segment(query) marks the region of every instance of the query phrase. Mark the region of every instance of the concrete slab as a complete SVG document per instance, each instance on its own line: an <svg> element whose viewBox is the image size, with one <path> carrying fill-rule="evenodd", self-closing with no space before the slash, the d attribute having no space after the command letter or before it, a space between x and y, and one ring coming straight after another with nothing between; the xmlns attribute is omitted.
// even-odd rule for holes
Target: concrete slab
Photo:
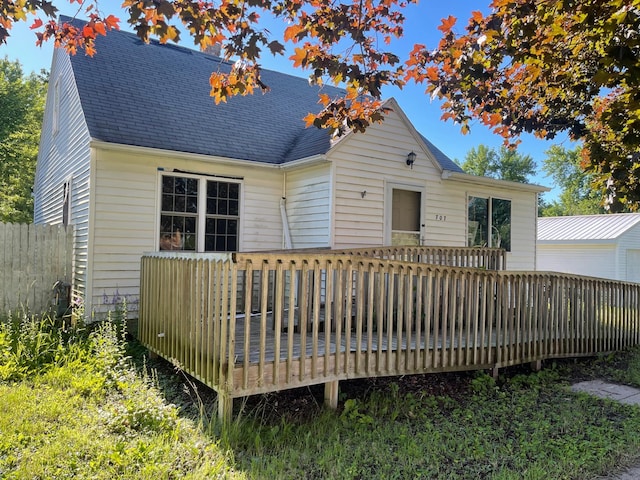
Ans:
<svg viewBox="0 0 640 480"><path fill-rule="evenodd" d="M583 392L602 398L606 398L628 404L640 405L640 389L623 385L612 384L601 380L594 380L582 382L572 385L572 390L579 392Z"/></svg>

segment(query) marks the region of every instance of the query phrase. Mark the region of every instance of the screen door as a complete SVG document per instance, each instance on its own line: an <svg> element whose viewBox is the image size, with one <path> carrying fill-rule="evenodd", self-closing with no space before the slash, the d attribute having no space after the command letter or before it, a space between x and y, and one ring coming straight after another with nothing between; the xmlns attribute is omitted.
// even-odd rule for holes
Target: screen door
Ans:
<svg viewBox="0 0 640 480"><path fill-rule="evenodd" d="M421 245L422 192L418 191L392 188L391 231L391 241L392 245Z"/></svg>

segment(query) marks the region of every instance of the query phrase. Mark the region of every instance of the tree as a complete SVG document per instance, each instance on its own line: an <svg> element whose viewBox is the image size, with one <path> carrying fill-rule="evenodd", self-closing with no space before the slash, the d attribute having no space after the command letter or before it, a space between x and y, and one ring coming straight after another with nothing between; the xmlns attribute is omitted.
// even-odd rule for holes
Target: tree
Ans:
<svg viewBox="0 0 640 480"><path fill-rule="evenodd" d="M401 87L410 81L425 82L428 95L442 99L443 118L457 121L466 132L472 119L477 119L513 144L524 131L550 140L563 131L584 144L582 167L594 174L594 180L606 196L609 209L640 208L640 0L493 0L488 16L474 11L464 34L458 35L452 30L457 20L449 15L439 28L443 36L436 49L415 44L406 61L385 46L403 35L404 8L418 0L356 0L334 3L314 0L201 0L124 0L122 6L129 12L129 22L143 41L156 34L162 42L179 40L181 23L200 48L222 43L226 59L238 58L229 74L211 73L211 96L219 103L234 95L269 89L261 80L259 61L262 49L282 55L285 43L294 44L293 65L310 71L309 82L316 84L331 82L345 85L345 96L332 97L320 92L321 112L306 118L307 124L330 129L338 135L350 130L363 131L373 122L383 121L386 110L380 99L384 85ZM40 43L50 39L73 54L81 48L89 55L95 54L95 38L119 26L119 18L101 13L97 0L88 0L82 3L88 22L84 24L55 22L56 9L51 0L4 0L0 9L0 44L5 42L13 23L39 14L32 26ZM286 24L281 39L271 40L270 33L259 27L260 15L272 16Z"/></svg>
<svg viewBox="0 0 640 480"><path fill-rule="evenodd" d="M142 40L147 41L151 35L159 36L160 42L180 41L180 23L184 26L196 45L203 49L213 45L223 45L225 59L237 59L229 73L213 72L210 77L211 95L216 102L223 102L233 95L244 95L269 88L261 79L259 59L263 49L275 54L284 54L284 43L294 44L294 54L290 57L294 66L309 69L309 83L321 85L327 81L344 85L346 92L343 96L332 97L322 92L318 98L324 109L316 115L306 117L307 124L330 129L338 135L350 130L363 131L373 122L382 121L386 110L381 100L381 88L385 85L405 85L404 72L398 55L385 49L392 39L402 37L404 17L402 9L418 0L360 0L349 3L319 2L315 0L220 0L216 1L162 0L124 0L122 6L129 14L128 22ZM90 56L96 53L95 38L119 27L119 18L100 12L98 0L85 0L80 8L86 13L86 23L56 21L57 9L51 0L5 0L0 7L0 44L6 41L13 22L26 20L27 15L37 15L31 26L37 36L37 45L49 40L73 54L81 50ZM260 16L270 16L280 20L285 26L281 40L271 40L271 33L259 27Z"/></svg>
<svg viewBox="0 0 640 480"><path fill-rule="evenodd" d="M474 13L462 35L454 34L455 19L451 17L442 25L443 37L435 51L416 46L408 63L407 76L428 82L426 92L443 99L444 118L459 122L466 131L471 119L477 119L510 142L524 132L532 133L541 138L552 139L560 132L567 132L572 139L583 141L581 167L592 174L611 210L620 210L625 204L636 210L640 205L640 0L611 0L600 2L581 0L493 0L491 14Z"/></svg>
<svg viewBox="0 0 640 480"><path fill-rule="evenodd" d="M460 167L467 173L479 176L491 176L491 165L495 164L496 160L496 152L485 145L481 144L476 148L472 147L465 156L465 160Z"/></svg>
<svg viewBox="0 0 640 480"><path fill-rule="evenodd" d="M46 92L46 76L33 74L25 76L19 62L12 62L5 58L0 60L0 133L0 222L31 222L33 217L33 199L31 195L31 189L33 185L38 146Z"/></svg>
<svg viewBox="0 0 640 480"><path fill-rule="evenodd" d="M523 183L527 183L529 175L535 175L536 171L535 164L531 156L519 154L516 150L507 148L502 146L498 152L482 144L476 149L472 148L465 157L465 161L461 166L465 172L470 173L474 175L487 176L495 178Z"/></svg>
<svg viewBox="0 0 640 480"><path fill-rule="evenodd" d="M581 147L569 150L555 144L545 152L546 156L543 166L545 173L553 179L555 185L563 189L557 200L545 205L540 212L542 216L580 215L605 213L602 197L592 186L594 176L585 172L581 167Z"/></svg>

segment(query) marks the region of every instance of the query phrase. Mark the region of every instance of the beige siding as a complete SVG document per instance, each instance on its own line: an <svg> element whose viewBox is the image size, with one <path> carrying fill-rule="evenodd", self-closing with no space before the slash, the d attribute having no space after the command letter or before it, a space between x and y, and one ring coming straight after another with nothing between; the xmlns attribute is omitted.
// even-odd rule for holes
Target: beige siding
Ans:
<svg viewBox="0 0 640 480"><path fill-rule="evenodd" d="M385 223L385 204L390 184L401 187L423 189L425 193L423 209L423 244L442 246L465 246L467 222L467 195L494 196L512 201L512 250L507 257L508 269L534 270L535 263L536 193L503 187L493 187L464 183L453 179L443 180L440 172L431 160L430 155L398 114L392 113L383 123L369 128L365 134L356 134L346 138L334 148L329 157L333 163L335 184L333 215L334 248L347 248L357 246L379 246L390 242L389 225ZM418 153L412 169L406 165L407 154L412 151Z"/></svg>
<svg viewBox="0 0 640 480"><path fill-rule="evenodd" d="M74 286L81 294L85 291L87 279L90 206L90 164L89 133L83 114L69 58L61 49L55 49L53 59L39 149L34 188L34 221L38 224L62 224L63 185L70 176L72 186L70 223L75 227L74 269ZM59 110L57 118L58 130L54 133L54 96L57 84L59 93Z"/></svg>
<svg viewBox="0 0 640 480"><path fill-rule="evenodd" d="M113 303L126 298L131 310L137 311L140 259L143 252L154 251L157 247L159 212L159 169L169 170L174 169L195 173L231 177L242 177L241 250L246 251L282 248L282 233L279 203L282 193L282 172L275 169L246 166L229 167L202 161L156 156L122 151L98 149L96 153L95 210L92 285L92 304L94 311L103 312Z"/></svg>
<svg viewBox="0 0 640 480"><path fill-rule="evenodd" d="M331 186L330 167L327 163L319 166L298 169L286 172L286 205L287 215L293 248L325 247L330 245L330 190Z"/></svg>
<svg viewBox="0 0 640 480"><path fill-rule="evenodd" d="M378 246L388 243L389 239L385 237L385 196L386 184L390 182L421 188L439 182L439 173L401 119L395 114L391 114L382 124L370 127L365 134L354 134L342 141L331 153L330 158L334 164L335 191L334 196L334 232L333 247L338 248L345 248L357 246ZM417 152L417 158L412 170L405 163L407 155L411 151ZM426 194L427 198L431 195L427 187Z"/></svg>
<svg viewBox="0 0 640 480"><path fill-rule="evenodd" d="M599 244L594 243L588 244L538 244L537 259L537 269L543 271L553 271L613 279L617 278L615 254L615 246L609 243Z"/></svg>

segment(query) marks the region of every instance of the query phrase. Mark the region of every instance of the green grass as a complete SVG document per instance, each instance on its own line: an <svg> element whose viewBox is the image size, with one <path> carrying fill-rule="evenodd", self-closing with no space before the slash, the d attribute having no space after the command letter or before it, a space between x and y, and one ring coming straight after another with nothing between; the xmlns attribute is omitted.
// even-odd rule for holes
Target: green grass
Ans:
<svg viewBox="0 0 640 480"><path fill-rule="evenodd" d="M167 479L171 478L340 479L378 478L507 479L590 479L640 459L640 408L570 392L569 383L582 379L603 378L640 386L640 349L579 361L550 362L540 373L531 373L525 368L507 369L497 382L483 372L343 382L339 411L325 411L320 405L323 390L285 392L252 398L223 437L215 419L215 396L205 387L175 371L160 360L147 365L145 351L136 343L127 343L113 321L94 329L61 330L54 321L24 316L0 326L0 478L15 479L86 478Z"/></svg>
<svg viewBox="0 0 640 480"><path fill-rule="evenodd" d="M536 374L518 375L497 384L489 376L480 375L470 382L468 396L458 398L425 396L411 392L402 394L393 383L373 392L364 399L347 399L340 414L322 413L312 421L299 424L259 425L244 429L234 448L239 466L254 478L428 478L461 479L489 478L496 479L585 479L610 471L615 466L629 462L640 453L640 409L570 393L557 372L552 370Z"/></svg>
<svg viewBox="0 0 640 480"><path fill-rule="evenodd" d="M192 420L179 417L177 407L168 404L156 387L157 382L143 370L137 369L127 358L123 338L113 323L105 323L92 332L77 330L65 333L51 320L26 317L0 325L0 468L0 479L58 479L71 478L112 479L117 478L138 479L244 477L239 473L234 473L228 456L215 440L205 435Z"/></svg>

